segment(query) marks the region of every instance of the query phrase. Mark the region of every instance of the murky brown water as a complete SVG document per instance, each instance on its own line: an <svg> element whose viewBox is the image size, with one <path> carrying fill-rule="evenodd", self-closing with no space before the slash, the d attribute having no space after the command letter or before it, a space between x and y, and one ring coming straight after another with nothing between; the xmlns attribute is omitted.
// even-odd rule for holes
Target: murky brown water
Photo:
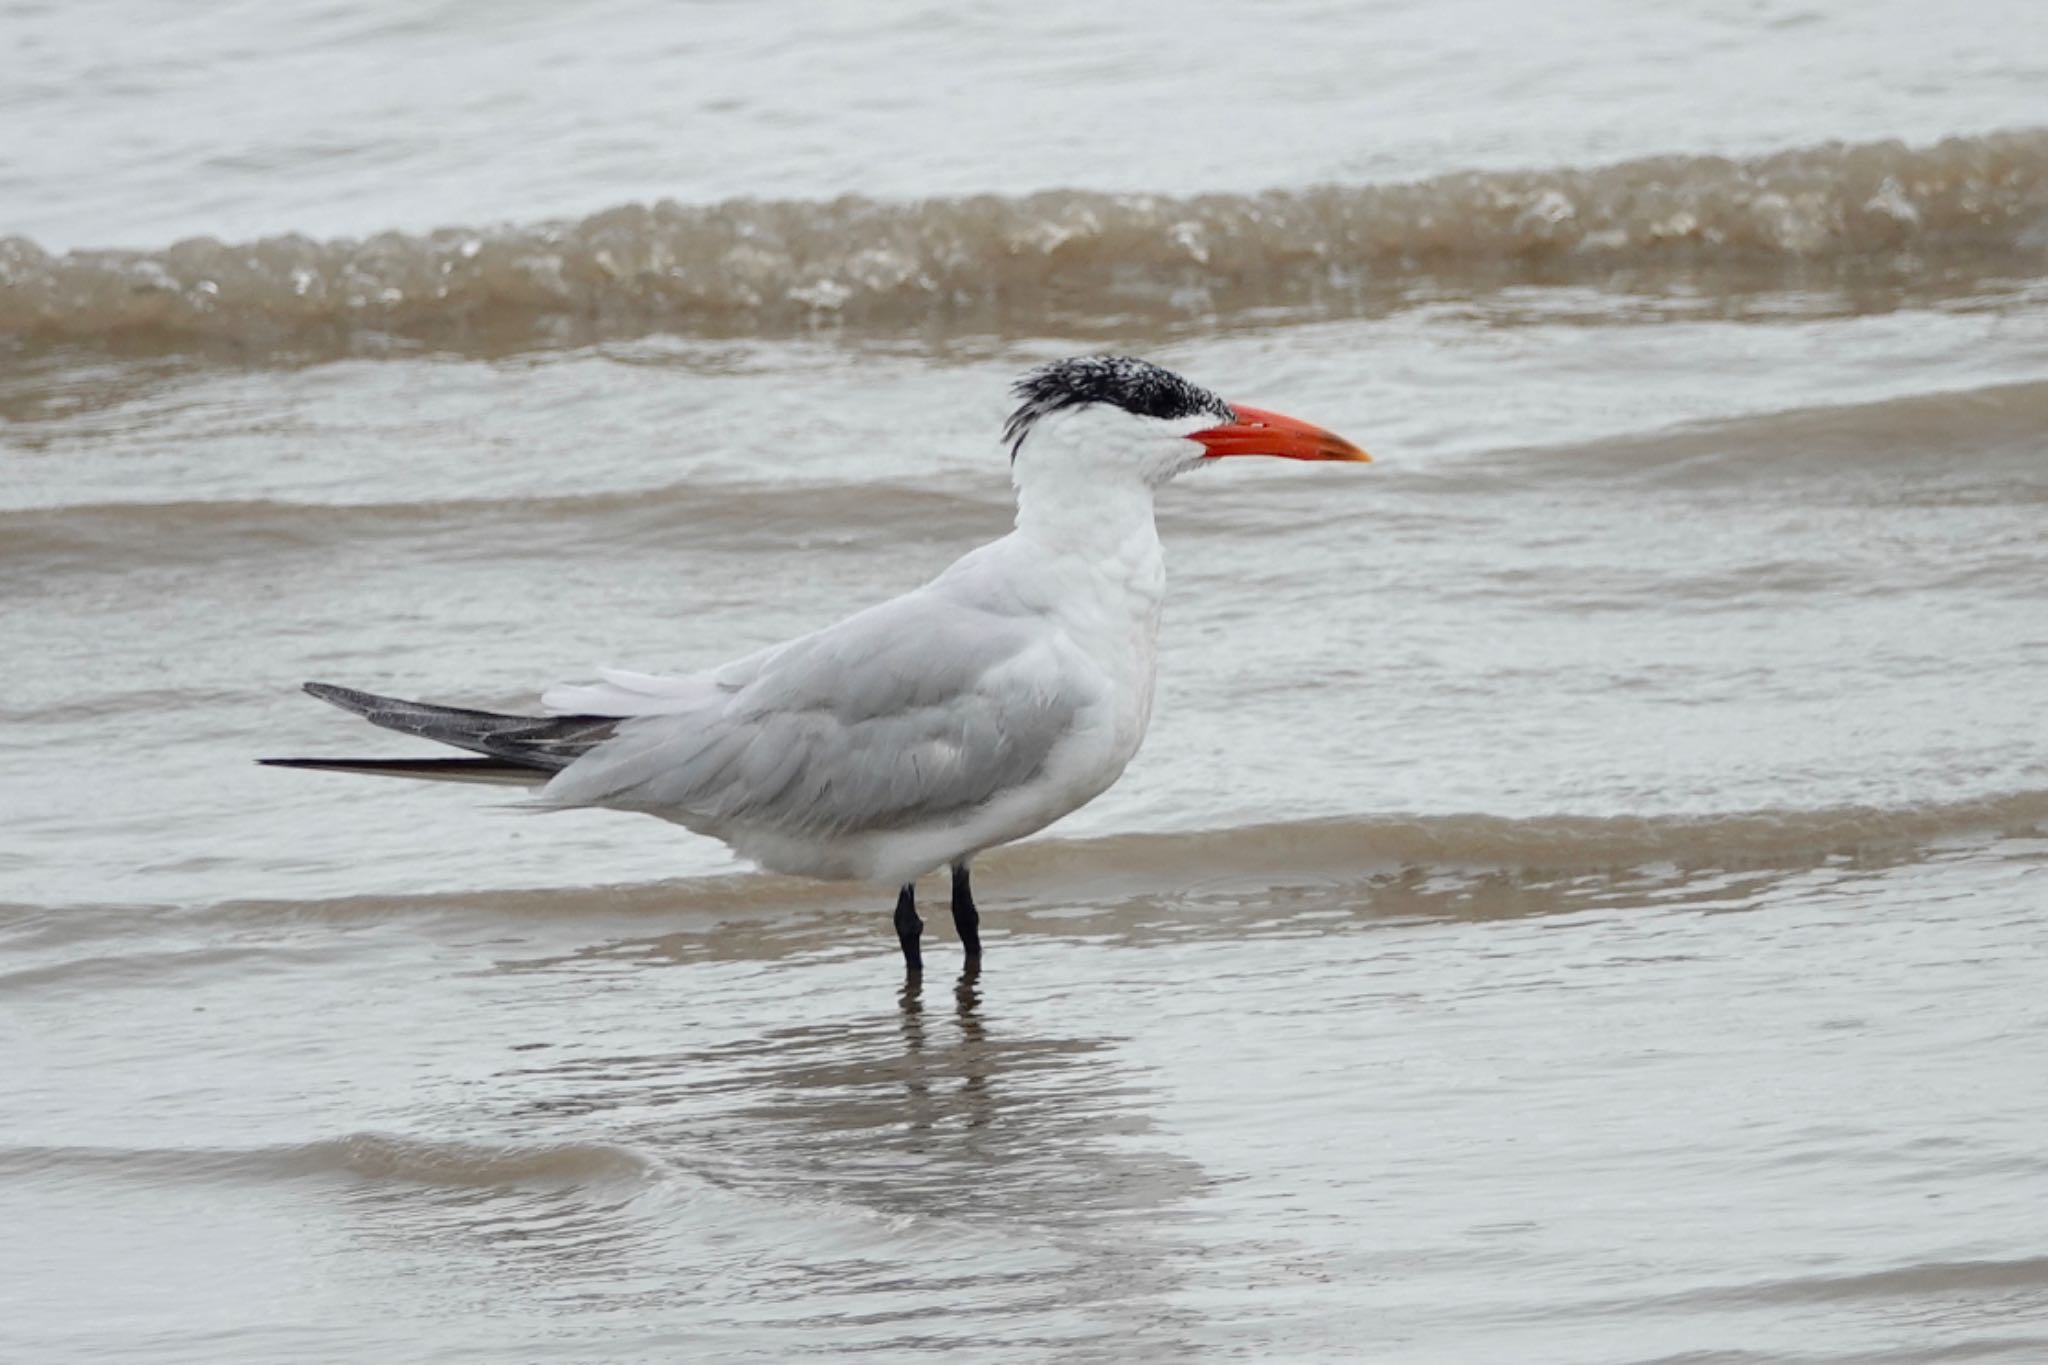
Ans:
<svg viewBox="0 0 2048 1365"><path fill-rule="evenodd" d="M0 1360L786 1360L802 1356L1016 1360L2033 1361L2048 1358L2048 1006L2037 986L2048 963L2048 145L2031 8L1572 6L1535 25L1508 7L1261 11L951 10L772 24L750 7L170 11L0 7L21 81L0 80L0 265L0 1049ZM753 876L714 845L623 815L515 816L481 793L257 770L256 754L345 749L361 735L294 690L307 677L507 708L598 663L659 669L726 658L898 591L1005 527L1004 384L1033 361L1097 346L1148 353L1231 396L1323 421L1376 452L1368 469L1205 470L1162 501L1172 586L1154 733L1118 788L1045 836L977 862L989 958L962 980L940 915L929 980L906 993L887 917L891 893Z"/></svg>

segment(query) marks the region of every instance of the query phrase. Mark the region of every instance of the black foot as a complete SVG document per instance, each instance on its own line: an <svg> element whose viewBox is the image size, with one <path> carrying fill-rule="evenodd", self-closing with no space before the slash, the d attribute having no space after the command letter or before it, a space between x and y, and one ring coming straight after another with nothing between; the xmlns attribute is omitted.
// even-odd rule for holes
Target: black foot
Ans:
<svg viewBox="0 0 2048 1365"><path fill-rule="evenodd" d="M982 952L979 930L979 914L972 897L967 864L961 863L953 865L951 907L953 919L967 959L971 963L977 963Z"/></svg>
<svg viewBox="0 0 2048 1365"><path fill-rule="evenodd" d="M905 884L900 891L894 917L894 923L904 955L907 972L914 975L922 973L922 962L919 941L923 925L915 910L913 885Z"/></svg>

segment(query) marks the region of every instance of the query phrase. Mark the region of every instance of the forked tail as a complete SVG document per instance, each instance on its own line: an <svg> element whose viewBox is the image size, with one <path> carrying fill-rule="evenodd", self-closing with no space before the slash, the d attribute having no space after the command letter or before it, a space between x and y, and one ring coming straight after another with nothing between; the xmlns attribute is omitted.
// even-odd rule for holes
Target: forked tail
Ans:
<svg viewBox="0 0 2048 1365"><path fill-rule="evenodd" d="M543 717L512 715L409 701L311 681L303 686L310 695L359 715L381 727L467 750L480 757L448 758L282 758L257 760L270 766L372 774L432 780L538 785L616 732L617 718L583 715Z"/></svg>

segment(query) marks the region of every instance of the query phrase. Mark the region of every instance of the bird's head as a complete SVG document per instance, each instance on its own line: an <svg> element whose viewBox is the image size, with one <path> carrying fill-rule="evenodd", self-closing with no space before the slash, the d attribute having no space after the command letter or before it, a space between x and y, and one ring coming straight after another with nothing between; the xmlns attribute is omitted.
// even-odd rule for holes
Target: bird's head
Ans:
<svg viewBox="0 0 2048 1365"><path fill-rule="evenodd" d="M1017 481L1056 475L1098 479L1132 476L1155 486L1217 457L1263 455L1306 460L1367 461L1367 453L1331 432L1282 414L1233 403L1150 361L1122 356L1090 356L1055 361L1029 372L1012 387L1019 404L1004 429Z"/></svg>

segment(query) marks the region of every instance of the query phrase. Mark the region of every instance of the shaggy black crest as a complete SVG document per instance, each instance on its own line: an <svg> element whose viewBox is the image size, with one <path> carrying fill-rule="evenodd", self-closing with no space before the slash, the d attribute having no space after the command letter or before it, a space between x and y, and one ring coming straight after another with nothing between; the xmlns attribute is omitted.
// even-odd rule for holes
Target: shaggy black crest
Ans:
<svg viewBox="0 0 2048 1365"><path fill-rule="evenodd" d="M1108 403L1140 416L1171 420L1206 413L1225 423L1235 419L1234 411L1220 397L1149 361L1125 356L1090 356L1051 362L1028 373L1012 387L1020 404L1005 424L1004 439L1009 443L1013 460L1036 423L1048 414L1096 403Z"/></svg>

